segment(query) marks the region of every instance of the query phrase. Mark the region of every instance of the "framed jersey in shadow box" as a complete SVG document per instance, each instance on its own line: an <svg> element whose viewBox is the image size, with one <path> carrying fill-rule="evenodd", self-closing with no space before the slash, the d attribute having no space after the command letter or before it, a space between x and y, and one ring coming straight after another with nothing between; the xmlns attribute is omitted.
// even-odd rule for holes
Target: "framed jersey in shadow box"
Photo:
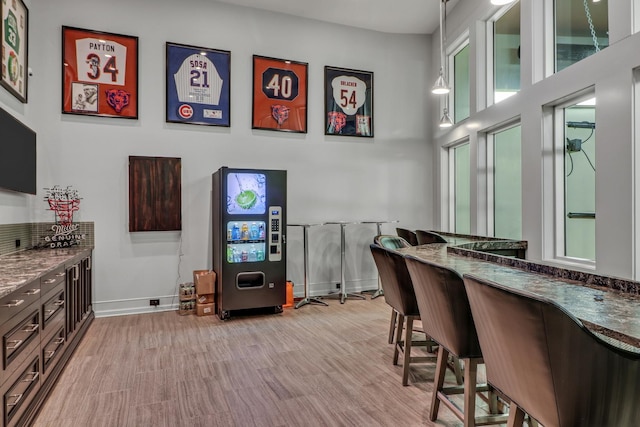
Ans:
<svg viewBox="0 0 640 427"><path fill-rule="evenodd" d="M373 72L362 71L335 67L325 66L325 135L334 135L368 137L373 137Z"/></svg>
<svg viewBox="0 0 640 427"><path fill-rule="evenodd" d="M230 127L230 52L226 51L185 45L174 43L166 43L166 121L171 122Z"/></svg>
<svg viewBox="0 0 640 427"><path fill-rule="evenodd" d="M1 46L1 63L0 84L4 87L14 96L23 103L27 103L28 63L28 10L22 0L3 0L0 3L0 32L2 41Z"/></svg>
<svg viewBox="0 0 640 427"><path fill-rule="evenodd" d="M63 78L62 113L138 119L138 41L137 37L62 26L63 66L62 74Z"/></svg>
<svg viewBox="0 0 640 427"><path fill-rule="evenodd" d="M307 97L308 63L265 57L253 55L253 97L252 128L280 131L307 133Z"/></svg>

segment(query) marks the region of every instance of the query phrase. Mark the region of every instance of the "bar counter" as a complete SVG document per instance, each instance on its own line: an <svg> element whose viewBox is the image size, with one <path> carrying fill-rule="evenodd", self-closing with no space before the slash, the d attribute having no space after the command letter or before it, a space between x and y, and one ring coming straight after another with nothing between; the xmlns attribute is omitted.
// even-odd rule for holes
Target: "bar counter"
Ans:
<svg viewBox="0 0 640 427"><path fill-rule="evenodd" d="M616 344L628 350L640 352L640 297L637 293L640 283L571 270L494 254L506 249L526 249L526 242L453 235L446 233L440 233L448 243L437 243L400 249L403 254L411 255L452 269L463 275L467 273L516 289L523 290L545 297L559 304L580 320L592 331L621 342Z"/></svg>
<svg viewBox="0 0 640 427"><path fill-rule="evenodd" d="M0 256L0 298L1 298L51 271L62 264L70 263L77 257L92 249L91 247L83 246L75 246L73 247L58 249L30 249Z"/></svg>

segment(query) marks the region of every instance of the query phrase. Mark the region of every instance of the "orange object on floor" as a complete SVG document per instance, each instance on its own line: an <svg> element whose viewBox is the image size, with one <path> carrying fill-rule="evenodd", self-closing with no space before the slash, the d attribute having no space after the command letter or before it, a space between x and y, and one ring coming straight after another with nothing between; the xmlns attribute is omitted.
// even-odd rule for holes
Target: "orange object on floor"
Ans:
<svg viewBox="0 0 640 427"><path fill-rule="evenodd" d="M286 281L286 302L283 306L283 308L293 307L294 303L294 298L293 289L294 283L290 281Z"/></svg>

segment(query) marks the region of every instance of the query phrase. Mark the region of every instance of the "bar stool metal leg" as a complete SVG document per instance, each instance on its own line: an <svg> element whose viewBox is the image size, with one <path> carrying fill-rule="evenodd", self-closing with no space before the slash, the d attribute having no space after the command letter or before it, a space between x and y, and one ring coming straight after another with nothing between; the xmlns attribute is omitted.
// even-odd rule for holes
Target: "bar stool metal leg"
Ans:
<svg viewBox="0 0 640 427"><path fill-rule="evenodd" d="M308 225L303 225L303 241L304 277L304 298L295 305L295 310L307 304L320 304L325 306L329 305L318 299L309 296L309 289L308 266Z"/></svg>
<svg viewBox="0 0 640 427"><path fill-rule="evenodd" d="M345 228L346 224L340 224L341 232L341 272L340 295L340 302L342 305L349 296L361 299L367 299L361 295L353 294L349 295L346 291L345 268Z"/></svg>

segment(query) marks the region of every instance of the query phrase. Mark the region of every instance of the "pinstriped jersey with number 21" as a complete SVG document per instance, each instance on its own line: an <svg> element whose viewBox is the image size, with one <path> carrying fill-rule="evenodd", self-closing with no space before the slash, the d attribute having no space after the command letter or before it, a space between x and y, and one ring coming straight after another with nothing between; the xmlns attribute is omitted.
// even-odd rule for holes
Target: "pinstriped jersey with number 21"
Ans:
<svg viewBox="0 0 640 427"><path fill-rule="evenodd" d="M223 83L223 81L213 63L205 56L198 54L193 54L184 59L179 69L174 75L177 93L179 101L185 103L192 103L214 105L219 104Z"/></svg>

